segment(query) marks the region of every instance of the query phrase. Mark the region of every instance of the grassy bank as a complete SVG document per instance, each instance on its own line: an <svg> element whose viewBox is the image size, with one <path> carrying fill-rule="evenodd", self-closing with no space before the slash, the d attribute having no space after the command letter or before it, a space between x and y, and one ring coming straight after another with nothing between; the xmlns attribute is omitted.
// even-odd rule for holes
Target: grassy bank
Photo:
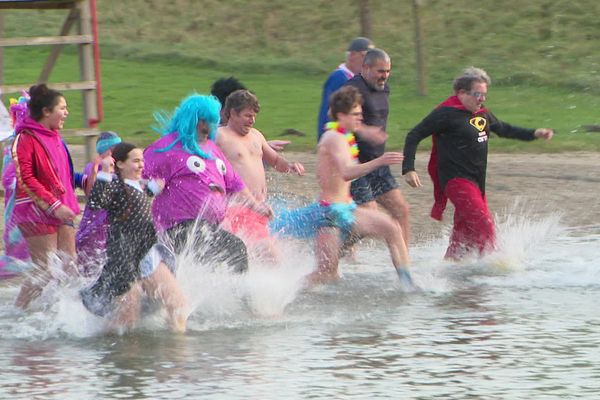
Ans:
<svg viewBox="0 0 600 400"><path fill-rule="evenodd" d="M357 1L331 0L305 0L301 2L282 0L104 0L98 2L99 27L105 55L122 59L145 61L168 58L183 63L209 68L220 67L258 73L270 73L274 70L318 74L326 72L339 61L349 40L360 32ZM429 78L434 82L445 80L466 64L485 67L500 82L510 84L531 83L600 92L600 55L596 49L600 34L600 2L593 0L478 0L419 0ZM413 0L371 1L371 10L373 25L371 38L389 52L406 82L414 82L414 21ZM8 36L28 35L33 30L46 34L56 34L65 15L64 11L6 11L5 27Z"/></svg>
<svg viewBox="0 0 600 400"><path fill-rule="evenodd" d="M355 4L341 1L308 0L298 3L276 0L232 1L202 0L129 0L125 2L106 0L99 3L105 118L100 128L116 130L135 142L146 145L157 136L151 130L153 112L160 109L172 109L182 97L194 90L205 92L217 77L235 75L258 94L263 107L256 125L270 138L277 138L282 131L291 128L307 133L305 137L291 137L295 150L313 149L315 142L316 116L322 83L331 69L341 61L348 39L359 34ZM600 29L596 17L600 11L600 3L595 1L533 0L529 2L484 0L478 2L431 0L423 1L422 14L428 64L428 96L422 97L415 95L412 1L371 2L374 24L372 38L393 57L391 112L389 123L390 148L401 148L405 133L450 93L450 81L463 67L473 64L487 69L493 79L488 106L502 119L523 126L550 126L557 130L557 139L549 143L525 143L494 139L492 149L506 151L600 150L600 133L586 133L582 126L600 124L600 56L593 46L600 37ZM21 36L27 34L55 34L65 14L57 11L20 11L5 14L7 36ZM44 61L43 49L9 49L5 53L5 82L14 83L34 81ZM51 77L54 82L70 80L76 75L76 59L71 48ZM67 93L72 114L68 123L69 127L81 126L80 100L77 94ZM35 29L28 29L35 20Z"/></svg>
<svg viewBox="0 0 600 400"><path fill-rule="evenodd" d="M306 136L286 137L294 141L294 150L313 149L315 142L316 116L320 95L320 89L324 76L282 72L278 71L268 74L235 72L219 68L203 69L193 66L105 59L102 63L105 118L100 128L114 130L139 144L146 144L157 138L152 129L152 113L160 109L171 110L181 98L195 90L206 93L214 79L233 73L258 95L262 106L256 126L270 138L277 138L284 130L291 128L304 132ZM523 126L551 126L559 132L553 142L528 144L504 140L493 141L492 148L509 152L520 149L529 151L600 150L600 133L586 133L582 126L599 123L600 96L591 93L575 92L560 88L522 84L524 85L491 87L488 104L501 119ZM425 97L417 96L398 72L390 80L392 91L389 124L390 148L400 148L407 131L450 93L450 81L429 86L430 94ZM20 77L18 83L34 79L44 54L12 50L7 63L7 75ZM71 113L66 127L80 127L82 122L79 94L67 91ZM68 67L56 71L52 80L59 81L69 79L69 69L76 70L76 57L64 55Z"/></svg>

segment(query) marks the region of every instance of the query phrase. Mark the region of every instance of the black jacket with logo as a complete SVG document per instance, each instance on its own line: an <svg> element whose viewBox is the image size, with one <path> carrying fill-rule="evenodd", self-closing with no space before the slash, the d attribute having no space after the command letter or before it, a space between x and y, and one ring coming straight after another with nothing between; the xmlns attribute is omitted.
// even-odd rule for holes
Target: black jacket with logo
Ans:
<svg viewBox="0 0 600 400"><path fill-rule="evenodd" d="M430 163L430 173L435 172L431 170L431 162L437 162L433 169L437 169L438 181L433 184L443 191L447 182L452 179L458 177L467 179L476 183L484 195L485 187L489 134L493 132L502 137L511 138L529 141L535 139L534 130L516 127L499 120L488 110L483 108L475 113L466 110L460 101L456 96L451 96L434 110L407 134L404 150L403 174L414 170L415 153L419 142L430 135L434 136L434 146Z"/></svg>

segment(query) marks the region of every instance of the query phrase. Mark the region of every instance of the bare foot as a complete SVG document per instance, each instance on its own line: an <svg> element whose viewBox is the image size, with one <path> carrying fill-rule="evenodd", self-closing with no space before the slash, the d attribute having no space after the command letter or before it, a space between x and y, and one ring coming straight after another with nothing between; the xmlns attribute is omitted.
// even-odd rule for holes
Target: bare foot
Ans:
<svg viewBox="0 0 600 400"><path fill-rule="evenodd" d="M339 276L337 272L331 272L315 271L310 274L306 277L307 286L311 287L317 285L325 284L334 282L338 280Z"/></svg>
<svg viewBox="0 0 600 400"><path fill-rule="evenodd" d="M187 322L187 317L182 313L178 313L178 315L172 317L170 321L170 327L173 332L178 333L185 333L187 326L186 328Z"/></svg>

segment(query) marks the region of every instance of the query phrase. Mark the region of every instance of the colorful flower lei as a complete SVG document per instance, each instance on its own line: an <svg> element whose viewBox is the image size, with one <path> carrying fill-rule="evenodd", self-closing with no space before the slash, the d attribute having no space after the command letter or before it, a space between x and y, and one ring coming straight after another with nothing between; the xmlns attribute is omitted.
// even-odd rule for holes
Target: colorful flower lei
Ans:
<svg viewBox="0 0 600 400"><path fill-rule="evenodd" d="M325 126L326 130L333 130L343 135L345 138L350 148L349 150L351 155L354 160L358 160L359 153L359 149L356 140L355 135L351 132L347 132L345 128L341 127L337 121L330 121Z"/></svg>

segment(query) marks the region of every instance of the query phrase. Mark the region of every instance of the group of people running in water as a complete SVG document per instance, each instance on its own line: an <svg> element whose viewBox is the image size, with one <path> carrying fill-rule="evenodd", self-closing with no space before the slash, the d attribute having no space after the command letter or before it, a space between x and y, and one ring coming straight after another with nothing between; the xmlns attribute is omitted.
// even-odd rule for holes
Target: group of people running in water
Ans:
<svg viewBox="0 0 600 400"><path fill-rule="evenodd" d="M430 166L437 200L442 202L449 198L455 205L455 227L450 245L484 251L493 246L493 232L484 232L490 225L484 189L487 137L490 127L501 135L523 139L552 136L551 129L525 130L502 123L481 107L490 79L478 69L470 69L455 82L455 93L409 133L405 153L383 151L367 160L361 159L359 142L381 147L381 135L371 135L362 115L373 105L373 95L355 84L344 85L328 96L329 119L318 139L316 172L320 192L315 202L300 208L274 211L269 203L265 168L270 167L279 172L304 175L304 165L286 160L279 151L287 143L267 140L253 125L260 108L257 96L230 78L214 82L212 95L193 94L183 99L173 112L154 114L161 137L145 149L124 141L114 132L102 132L97 141L98 157L80 173L74 171L70 153L60 134L68 114L65 96L43 84L32 86L24 97L10 106L15 128L3 176L6 193L5 241L8 234L7 252L16 245L19 234L24 240L33 268L24 279L15 304L25 310L52 278L49 266L52 258L58 256L66 274L88 277L89 283L80 292L81 301L90 312L107 319L111 326L129 328L135 325L145 298L165 306L168 325L175 331L184 331L190 311L185 294L176 278L180 256L209 268L226 268L232 273L245 273L250 261L259 258L276 264L279 258L277 240L288 236L314 239L317 268L306 278L309 283L324 283L338 278L339 256L363 237L384 239L403 288L414 290L405 229L397 220L377 208L357 206L350 191L352 182L401 162L407 182L415 188L421 185L413 167L417 142L434 134L434 149ZM365 90L384 93L391 63L386 53L375 48L375 53L364 58L365 70L376 68L372 82L368 73L356 76L365 80ZM80 187L86 198L85 211L76 229L80 206L74 189ZM376 76L379 64L383 67L383 80Z"/></svg>

